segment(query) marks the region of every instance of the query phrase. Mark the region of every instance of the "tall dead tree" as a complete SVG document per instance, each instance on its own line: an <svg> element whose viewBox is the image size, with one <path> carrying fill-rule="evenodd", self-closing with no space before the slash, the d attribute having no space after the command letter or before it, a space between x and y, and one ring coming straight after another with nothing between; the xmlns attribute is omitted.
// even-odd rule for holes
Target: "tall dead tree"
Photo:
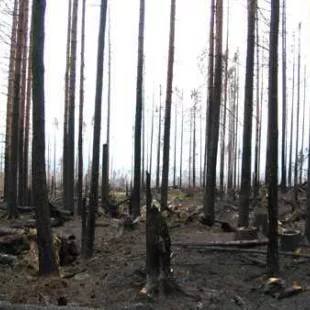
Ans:
<svg viewBox="0 0 310 310"><path fill-rule="evenodd" d="M79 107L78 142L78 175L77 194L78 198L77 205L78 214L82 214L83 202L83 120L84 98L84 79L85 59L84 61L85 55L85 26L86 4L86 0L82 0L82 14L81 37L81 52L80 75L80 90Z"/></svg>
<svg viewBox="0 0 310 310"><path fill-rule="evenodd" d="M182 188L182 179L183 169L182 171L183 165L183 144L184 126L184 115L183 98L183 90L181 93L181 98L180 96L181 102L181 130L180 147L180 163L179 180L179 187Z"/></svg>
<svg viewBox="0 0 310 310"><path fill-rule="evenodd" d="M9 198L9 167L11 160L10 152L11 148L11 137L12 117L12 113L14 93L14 75L15 71L17 36L18 16L19 2L18 0L14 0L14 5L12 15L13 17L11 34L10 57L9 64L8 87L7 105L6 118L6 132L5 139L6 137L5 148L5 163L4 186L4 199L7 201Z"/></svg>
<svg viewBox="0 0 310 310"><path fill-rule="evenodd" d="M256 7L256 30L255 28L256 36L256 115L255 142L254 175L253 179L254 195L255 199L257 199L259 192L259 159L260 151L259 147L260 139L260 130L259 132L261 120L260 99L260 72L259 49L259 33L258 24L259 26L258 19L258 11Z"/></svg>
<svg viewBox="0 0 310 310"><path fill-rule="evenodd" d="M67 34L66 57L65 83L65 93L64 112L63 135L63 179L64 201L63 199L64 207L68 205L67 199L68 199L67 181L68 173L67 153L69 152L68 145L68 122L69 100L69 92L70 70L70 65L71 59L70 55L71 45L71 36L72 14L72 0L68 0L68 15Z"/></svg>
<svg viewBox="0 0 310 310"><path fill-rule="evenodd" d="M197 90L193 90L192 97L194 101L194 102L192 110L192 116L193 128L192 151L192 165L193 163L192 170L192 184L194 189L196 186L196 144L196 118L197 110L198 98L198 94Z"/></svg>
<svg viewBox="0 0 310 310"><path fill-rule="evenodd" d="M66 163L67 163L66 192L66 200L65 209L72 211L74 211L74 184L75 178L74 174L75 152L75 106L76 98L75 94L76 90L76 83L77 43L77 33L78 11L78 0L73 0L72 15L71 41L70 60L70 72L69 87L69 91L68 120L68 126L67 130L68 134L68 151L66 154L67 158Z"/></svg>
<svg viewBox="0 0 310 310"><path fill-rule="evenodd" d="M9 218L14 218L18 217L18 211L17 206L18 200L18 164L19 156L18 152L19 142L20 100L21 79L23 43L24 35L25 2L21 0L19 7L19 15L17 32L16 53L15 67L14 78L14 93L12 113L11 137L10 150L9 177L9 191L8 212Z"/></svg>
<svg viewBox="0 0 310 310"><path fill-rule="evenodd" d="M287 96L286 91L287 83L286 72L287 68L286 61L286 0L283 0L282 9L282 135L281 158L281 187L284 192L286 185L286 118L287 120L286 112L287 106L286 108Z"/></svg>
<svg viewBox="0 0 310 310"><path fill-rule="evenodd" d="M216 25L215 67L214 86L208 114L208 120L210 123L207 134L208 134L207 143L208 141L207 158L207 163L206 186L204 196L204 213L207 221L210 225L214 225L215 212L214 208L215 202L216 172L219 133L220 111L222 88L222 39L223 17L223 0L216 0Z"/></svg>
<svg viewBox="0 0 310 310"><path fill-rule="evenodd" d="M158 114L159 112L158 121L158 132L157 151L157 156L156 175L156 187L159 192L160 180L160 159L161 151L160 153L161 147L161 111L162 107L161 103L162 99L162 89L160 84L159 104L159 105Z"/></svg>
<svg viewBox="0 0 310 310"><path fill-rule="evenodd" d="M299 149L299 131L300 125L299 127L300 106L300 91L301 85L300 81L301 69L301 23L299 23L298 28L299 33L298 44L298 60L297 67L298 65L297 72L297 109L296 114L297 112L296 119L296 143L295 154L294 175L294 186L295 188L294 193L294 197L296 201L298 198L298 190L297 186L298 182L298 177Z"/></svg>
<svg viewBox="0 0 310 310"><path fill-rule="evenodd" d="M19 165L18 169L19 173L18 172L19 177L18 184L18 201L19 205L23 205L24 201L24 195L27 193L24 190L25 173L23 169L24 167L24 161L29 159L23 157L24 153L24 141L25 135L24 137L25 127L25 114L26 98L27 76L28 51L28 39L29 5L29 0L24 0L24 15L23 26L22 51L21 79L20 90L20 97L19 130L19 147L18 151L19 155Z"/></svg>
<svg viewBox="0 0 310 310"><path fill-rule="evenodd" d="M153 92L152 109L152 120L151 125L150 142L150 151L149 168L148 166L150 177L150 182L151 184L152 176L152 171L153 153L153 145L154 129L154 125L155 107L155 101L154 94Z"/></svg>
<svg viewBox="0 0 310 310"><path fill-rule="evenodd" d="M302 122L302 132L301 136L302 142L301 140L300 158L299 184L302 184L303 178L303 173L304 151L304 139L305 121L305 114L306 96L306 68L305 66L304 73L304 94L303 103Z"/></svg>
<svg viewBox="0 0 310 310"><path fill-rule="evenodd" d="M268 108L268 131L269 167L268 171L269 175L268 179L269 183L268 188L268 206L269 228L267 255L267 267L269 276L275 276L279 273L278 242L277 238L278 232L278 163L278 53L279 19L279 0L271 0L271 13L269 49L269 71Z"/></svg>
<svg viewBox="0 0 310 310"><path fill-rule="evenodd" d="M309 243L310 241L310 185L309 187L310 181L310 154L308 153L308 166L307 179L308 183L307 190L306 211L305 230L305 236L307 239ZM308 152L310 151L310 123L309 125L309 137L308 148Z"/></svg>
<svg viewBox="0 0 310 310"><path fill-rule="evenodd" d="M44 43L45 39L44 28L46 0L33 0L32 11L32 65L33 87L33 125L32 156L32 179L33 197L36 217L37 239L39 258L39 273L42 275L57 274L58 270L53 242L48 202L46 179L45 156L45 125L44 121L45 117L44 77Z"/></svg>
<svg viewBox="0 0 310 310"><path fill-rule="evenodd" d="M214 67L214 32L215 10L215 0L211 0L210 15L209 44L209 48L208 63L209 61L208 70L208 95L207 99L206 120L205 145L204 156L204 162L203 185L204 189L206 184L207 170L207 154L209 145L207 144L209 143L208 138L208 132L211 126L210 118L209 113L210 115L211 103L213 99Z"/></svg>
<svg viewBox="0 0 310 310"><path fill-rule="evenodd" d="M167 209L168 190L169 172L169 164L170 142L171 104L172 98L173 75L174 63L174 53L175 31L176 2L176 0L171 0L170 25L168 56L167 83L166 94L165 114L164 127L164 134L163 157L162 182L161 187L161 206L163 210Z"/></svg>
<svg viewBox="0 0 310 310"><path fill-rule="evenodd" d="M240 226L249 226L249 206L250 198L251 176L251 167L252 145L252 124L253 102L253 87L254 65L255 41L255 30L256 0L248 0L248 23L247 46L246 71L245 82L244 112L243 137L242 166L241 182L240 201L238 224Z"/></svg>
<svg viewBox="0 0 310 310"><path fill-rule="evenodd" d="M292 184L292 162L293 142L293 130L294 122L293 124L294 114L294 103L295 97L294 99L295 91L295 39L294 37L293 54L293 64L292 68L293 72L292 73L292 92L291 111L290 130L290 134L289 153L289 158L288 177L288 183L291 188Z"/></svg>
<svg viewBox="0 0 310 310"><path fill-rule="evenodd" d="M174 134L174 152L173 175L173 186L175 189L176 185L176 163L177 145L177 101L175 104L175 115L174 119L175 123Z"/></svg>
<svg viewBox="0 0 310 310"><path fill-rule="evenodd" d="M91 186L89 208L89 212L87 222L87 233L85 251L84 255L87 257L91 257L93 253L93 249L95 234L95 229L96 213L98 209L98 194L99 172L100 150L101 121L102 101L103 74L104 62L105 33L107 9L107 0L101 0L100 15L99 27L98 42L97 61L95 106L93 136L93 149L92 158L91 181Z"/></svg>
<svg viewBox="0 0 310 310"><path fill-rule="evenodd" d="M135 218L140 215L141 176L141 139L142 121L143 99L143 77L144 55L144 35L145 13L145 0L140 0L139 28L138 41L138 59L137 70L136 93L136 104L135 125L134 148L134 183L132 196L132 200L133 214Z"/></svg>

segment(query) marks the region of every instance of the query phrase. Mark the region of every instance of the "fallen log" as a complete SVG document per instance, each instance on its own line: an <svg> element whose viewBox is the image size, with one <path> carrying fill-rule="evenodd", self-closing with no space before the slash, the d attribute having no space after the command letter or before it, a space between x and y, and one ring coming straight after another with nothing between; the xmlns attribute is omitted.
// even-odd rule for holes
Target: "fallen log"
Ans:
<svg viewBox="0 0 310 310"><path fill-rule="evenodd" d="M62 218L58 217L59 218L51 218L51 227L58 227L62 226L64 222ZM22 227L31 228L36 228L36 220L34 219L28 219L24 224L20 224L24 226Z"/></svg>
<svg viewBox="0 0 310 310"><path fill-rule="evenodd" d="M189 249L191 248L195 249L199 248L199 252L207 251L214 252L224 252L241 253L260 254L265 255L268 253L264 250L249 249L243 248L230 247L212 246L203 246L197 247L199 246L192 246L194 247L187 246L189 247L184 247ZM297 258L306 258L310 260L310 254L304 254L300 253L290 252L279 251L278 254L280 255L292 257Z"/></svg>
<svg viewBox="0 0 310 310"><path fill-rule="evenodd" d="M13 228L0 228L0 237L8 235L21 234L25 233L23 229Z"/></svg>
<svg viewBox="0 0 310 310"><path fill-rule="evenodd" d="M27 236L24 234L15 234L11 235L8 235L0 237L0 252L7 254L16 255L18 255L24 251L29 249L30 245Z"/></svg>
<svg viewBox="0 0 310 310"><path fill-rule="evenodd" d="M199 248L204 247L206 248L215 246L230 247L249 247L260 246L268 244L268 239L264 239L260 240L261 239L256 239L254 240L242 240L222 241L214 241L206 243L175 243L171 244L174 246L189 247L195 248L194 247Z"/></svg>

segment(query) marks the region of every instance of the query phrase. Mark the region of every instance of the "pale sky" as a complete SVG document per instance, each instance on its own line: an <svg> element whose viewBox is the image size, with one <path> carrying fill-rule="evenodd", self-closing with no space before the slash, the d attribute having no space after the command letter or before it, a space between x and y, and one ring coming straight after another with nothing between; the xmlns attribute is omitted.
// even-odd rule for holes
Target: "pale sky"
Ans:
<svg viewBox="0 0 310 310"><path fill-rule="evenodd" d="M111 149L114 169L130 169L132 158L132 128L134 121L135 103L139 0L110 0L112 28L112 108ZM184 105L186 110L191 104L190 91L206 82L198 67L198 57L208 45L209 17L209 0L177 0L174 85L184 90ZM46 126L52 140L55 131L52 124L55 117L59 120L60 129L57 133L57 147L59 156L61 155L63 111L64 101L64 83L67 17L68 0L51 0L47 2L46 21L45 77L46 95ZM145 92L147 109L151 112L152 98L155 89L155 101L158 106L159 83L165 88L166 82L170 5L169 0L146 0L145 37ZM87 127L84 142L86 160L91 146L89 139L92 134L91 121L94 111L95 86L99 11L99 0L87 0L86 13L85 105L84 116ZM238 47L240 51L240 107L241 114L243 109L244 75L246 44L246 26L247 22L246 7L247 0L230 0L229 35L230 59ZM308 33L310 16L309 0L287 0L287 18L288 76L290 80L292 57L290 52L292 32L297 29L298 21L302 22L303 41L302 46L302 67L309 62ZM1 61L0 84L1 88L0 99L0 111L5 111L6 99L5 95L7 79L6 75L8 48L4 44L0 51ZM258 0L261 7L260 34L262 40L263 32L268 45L269 34L266 23L270 18L269 6L266 7L266 1ZM103 144L105 142L106 132L107 61L105 57L105 81L103 89L102 128L101 134ZM185 132L184 170L188 165L188 133L189 127L187 118ZM305 139L305 145L308 145L309 104L307 104ZM226 39L226 8L224 14L224 51ZM205 89L203 86L201 98L203 108L205 112ZM263 121L262 139L266 135L267 121ZM291 83L288 79L288 103L290 104ZM79 72L80 38L78 38L78 58L77 67ZM146 119L149 127L151 119L149 113ZM77 77L77 95L79 87L79 73ZM239 127L239 140L241 139L242 127ZM267 120L266 108L262 117ZM172 124L171 135L174 136L174 125ZM156 154L156 141L152 150ZM262 142L262 155L265 148L264 142ZM265 156L262 156L262 168L264 165ZM157 126L153 136L157 138ZM173 148L171 148L170 157L172 161ZM77 96L76 106L78 107L79 97ZM197 163L200 156L198 147ZM81 13L79 18L79 29L80 29ZM265 82L265 92L267 95L267 86ZM280 41L279 52L281 51L281 39ZM81 2L78 11L81 12ZM205 59L205 66L209 65ZM279 73L279 82L282 74ZM203 129L205 125L203 116ZM224 0L225 6L228 0ZM281 107L278 114L281 115ZM265 56L267 61L267 50Z"/></svg>

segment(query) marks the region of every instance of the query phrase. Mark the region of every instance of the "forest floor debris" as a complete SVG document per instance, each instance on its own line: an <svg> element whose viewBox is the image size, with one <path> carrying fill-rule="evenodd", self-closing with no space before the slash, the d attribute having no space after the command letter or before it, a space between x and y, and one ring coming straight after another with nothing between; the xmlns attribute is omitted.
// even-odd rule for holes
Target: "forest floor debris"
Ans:
<svg viewBox="0 0 310 310"><path fill-rule="evenodd" d="M201 300L195 300L184 295L174 296L159 296L151 302L137 297L145 284L145 222L143 215L135 229L127 229L118 234L119 221L106 216L99 218L96 233L95 252L93 258L85 262L79 257L61 268L61 277L38 279L33 271L23 270L14 264L0 264L0 300L15 304L41 305L43 307L50 307L65 304L70 307L78 307L116 309L282 309L303 309L309 304L310 294L307 288L310 275L308 265L309 248L299 246L298 250L287 255L280 255L281 271L281 279L285 279L284 297L275 298L264 293L261 288L268 280L265 275L266 245L258 245L253 249L232 247L220 246L220 244L235 242L235 232L224 232L219 222L211 228L201 224L198 216L201 212L202 195L198 190L189 195L179 190L169 192L169 199L174 209L174 214L167 214L167 221L170 228L173 255L172 264L174 277L179 286L186 288L186 292L193 296L199 296ZM67 236L76 235L75 243L79 246L81 224L79 218L73 216L71 220L65 222L62 227L53 228L54 233ZM236 210L217 201L217 220L236 225ZM11 238L15 235L20 235L20 229L14 230L11 222L6 219L0 219L0 225L2 234L1 238ZM299 221L283 224L283 228L303 230L303 219ZM289 212L290 207L283 203L279 209L283 216ZM32 215L24 212L21 216L23 221L30 219ZM179 244L195 244L200 246L185 247ZM196 212L191 221L187 221L189 215ZM15 252L14 257L21 258L21 252ZM260 240L265 241L265 237L260 236ZM210 244L205 248L202 244ZM239 202L233 201L236 206Z"/></svg>

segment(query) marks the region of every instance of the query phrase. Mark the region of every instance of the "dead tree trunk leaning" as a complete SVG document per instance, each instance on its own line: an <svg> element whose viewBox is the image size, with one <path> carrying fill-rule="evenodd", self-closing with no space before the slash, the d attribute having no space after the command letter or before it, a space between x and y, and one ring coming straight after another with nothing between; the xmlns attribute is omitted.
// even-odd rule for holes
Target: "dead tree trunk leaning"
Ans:
<svg viewBox="0 0 310 310"><path fill-rule="evenodd" d="M247 49L246 71L245 82L244 116L243 137L242 167L239 215L238 226L249 226L249 201L250 197L251 175L251 164L252 142L252 123L253 101L253 83L255 42L255 28L256 4L256 0L248 0L248 26Z"/></svg>
<svg viewBox="0 0 310 310"><path fill-rule="evenodd" d="M75 106L76 98L75 94L76 86L76 71L77 37L77 32L78 10L78 0L73 0L72 17L71 49L70 54L70 82L69 91L68 122L68 151L66 155L67 157L67 176L66 180L67 184L67 193L65 209L69 210L73 212L74 210L74 183L75 178L74 174L75 148Z"/></svg>
<svg viewBox="0 0 310 310"><path fill-rule="evenodd" d="M83 119L84 97L84 71L85 65L84 61L85 47L85 22L86 4L86 0L83 0L82 5L82 18L81 41L81 52L80 75L80 88L79 117L78 140L78 186L77 193L78 197L77 206L77 213L81 216L83 205Z"/></svg>
<svg viewBox="0 0 310 310"><path fill-rule="evenodd" d="M204 156L204 162L203 183L203 187L204 189L206 184L207 170L207 154L209 145L207 144L209 143L208 138L208 132L211 128L210 115L211 104L213 96L213 91L214 63L214 31L215 9L215 0L211 0L210 19L209 42L209 54L208 59L209 63L208 70L208 96L207 100L206 119L205 145Z"/></svg>
<svg viewBox="0 0 310 310"><path fill-rule="evenodd" d="M92 164L91 183L91 189L90 198L87 230L87 234L85 252L85 257L91 257L93 253L93 249L95 234L95 226L96 214L98 207L98 190L99 172L100 150L101 117L102 103L103 70L104 64L104 56L105 36L107 4L107 0L102 0L101 3L100 13L99 32L98 41L97 64L96 92L95 101L94 125L93 144Z"/></svg>
<svg viewBox="0 0 310 310"><path fill-rule="evenodd" d="M14 0L13 17L11 37L10 56L9 68L8 91L7 107L6 118L6 136L5 149L5 164L4 187L4 199L7 201L9 198L8 194L9 190L9 164L11 160L10 156L11 142L11 137L12 115L13 100L14 80L15 67L16 55L16 40L17 36L18 14L18 0Z"/></svg>
<svg viewBox="0 0 310 310"><path fill-rule="evenodd" d="M279 22L279 0L272 0L271 3L270 41L269 52L269 81L268 104L268 128L269 160L269 173L268 204L269 226L269 239L267 253L267 265L269 276L276 276L279 271L278 246L277 240L278 226L278 178L277 174L278 158L278 44Z"/></svg>
<svg viewBox="0 0 310 310"><path fill-rule="evenodd" d="M14 78L14 95L12 113L11 139L10 148L10 153L9 176L9 197L8 210L9 218L14 218L18 217L17 201L18 197L18 157L19 135L19 126L20 104L21 71L22 67L22 46L24 35L24 23L25 13L24 9L25 1L20 2L19 12L18 29L16 47L16 56Z"/></svg>
<svg viewBox="0 0 310 310"><path fill-rule="evenodd" d="M216 52L214 86L213 97L210 105L208 119L211 121L208 132L208 141L206 186L204 196L204 213L207 221L210 225L214 225L215 210L214 212L215 199L216 177L216 169L218 146L220 111L222 88L222 42L223 10L223 0L217 0L216 5L216 45L215 50Z"/></svg>
<svg viewBox="0 0 310 310"><path fill-rule="evenodd" d="M39 254L39 274L44 275L58 273L58 268L56 262L56 258L53 243L48 202L46 181L45 160L45 131L44 116L45 112L44 83L44 28L45 10L46 4L45 0L34 0L32 8L32 65L33 87L33 139L32 146L33 150L32 155L32 180L34 204L36 213L37 239Z"/></svg>
<svg viewBox="0 0 310 310"><path fill-rule="evenodd" d="M63 140L63 179L64 201L64 206L68 205L67 198L68 200L67 180L68 172L67 174L68 165L67 161L68 145L68 122L69 100L69 91L70 69L70 61L71 39L71 34L72 12L72 2L73 1L69 0L68 5L69 5L68 10L68 16L67 35L66 58L65 84L65 88L64 117Z"/></svg>
<svg viewBox="0 0 310 310"><path fill-rule="evenodd" d="M287 99L286 94L287 90L286 89L287 86L286 73L287 68L286 63L286 0L283 0L282 13L282 133L281 166L281 187L282 191L285 191L286 187L286 117L287 114L286 109L287 109L286 104Z"/></svg>
<svg viewBox="0 0 310 310"><path fill-rule="evenodd" d="M176 0L171 0L170 25L169 41L168 62L167 79L166 98L165 113L164 134L163 157L162 183L161 186L161 201L162 211L168 208L167 204L168 194L169 168L169 163L170 141L170 134L171 112L172 90L173 80L174 58L174 52L175 30L176 2Z"/></svg>
<svg viewBox="0 0 310 310"><path fill-rule="evenodd" d="M142 112L143 98L142 94L143 82L144 51L144 32L145 10L145 0L140 0L139 28L138 49L137 81L136 90L136 111L135 118L134 157L134 184L132 196L132 201L133 213L134 217L140 216L140 205L141 183L141 140L142 118Z"/></svg>

